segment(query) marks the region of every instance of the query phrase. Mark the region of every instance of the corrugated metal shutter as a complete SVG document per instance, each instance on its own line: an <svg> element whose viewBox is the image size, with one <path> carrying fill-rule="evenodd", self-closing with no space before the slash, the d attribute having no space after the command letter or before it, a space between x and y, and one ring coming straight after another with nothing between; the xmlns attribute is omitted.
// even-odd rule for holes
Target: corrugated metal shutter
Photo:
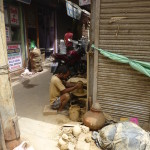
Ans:
<svg viewBox="0 0 150 150"><path fill-rule="evenodd" d="M103 49L108 50L115 53L124 55L129 58L144 61L150 62L150 1L148 0L101 0L100 9L100 26L99 47ZM140 122L148 122L150 118L150 78L147 77L134 70L127 65L117 63L109 59L104 57L99 53L98 72L98 90L98 99L104 111L111 114L111 115L119 118L122 117L138 117Z"/></svg>

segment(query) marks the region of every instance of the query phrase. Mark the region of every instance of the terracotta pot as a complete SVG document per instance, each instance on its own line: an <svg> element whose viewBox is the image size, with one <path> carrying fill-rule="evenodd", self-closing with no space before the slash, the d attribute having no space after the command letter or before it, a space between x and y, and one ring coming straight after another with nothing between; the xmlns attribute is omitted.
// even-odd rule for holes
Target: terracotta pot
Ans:
<svg viewBox="0 0 150 150"><path fill-rule="evenodd" d="M105 122L105 118L103 112L102 113L100 105L97 101L94 105L93 103L91 110L85 113L85 115L83 117L83 123L92 130L96 130L100 129L104 126Z"/></svg>

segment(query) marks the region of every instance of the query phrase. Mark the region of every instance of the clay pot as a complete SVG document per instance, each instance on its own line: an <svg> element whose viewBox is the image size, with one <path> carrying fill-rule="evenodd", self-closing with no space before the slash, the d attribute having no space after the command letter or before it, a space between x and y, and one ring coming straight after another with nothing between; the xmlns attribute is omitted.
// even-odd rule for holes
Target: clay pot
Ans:
<svg viewBox="0 0 150 150"><path fill-rule="evenodd" d="M83 97L87 95L87 90L83 89L77 89L75 90L71 93L75 96L79 97Z"/></svg>
<svg viewBox="0 0 150 150"><path fill-rule="evenodd" d="M105 118L103 112L101 110L100 104L97 102L93 104L90 111L86 112L84 116L83 117L83 123L92 130L96 130L100 129L104 126L105 122Z"/></svg>
<svg viewBox="0 0 150 150"><path fill-rule="evenodd" d="M80 106L74 105L72 105L69 109L69 116L70 120L75 121L79 121L80 115Z"/></svg>
<svg viewBox="0 0 150 150"><path fill-rule="evenodd" d="M77 137L80 135L81 131L81 129L79 125L77 125L73 127L73 134L76 138Z"/></svg>
<svg viewBox="0 0 150 150"><path fill-rule="evenodd" d="M78 82L79 88L73 91L72 94L75 96L79 97L86 96L87 95L87 91L83 88L83 82L81 81Z"/></svg>

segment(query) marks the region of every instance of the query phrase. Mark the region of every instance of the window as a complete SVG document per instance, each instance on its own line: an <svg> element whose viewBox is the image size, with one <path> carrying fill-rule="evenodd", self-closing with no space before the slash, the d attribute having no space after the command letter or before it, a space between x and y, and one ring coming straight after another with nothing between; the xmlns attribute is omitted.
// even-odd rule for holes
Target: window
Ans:
<svg viewBox="0 0 150 150"><path fill-rule="evenodd" d="M5 21L6 31L6 35L7 43L10 44L17 43L21 43L21 39L20 26L19 14L19 10L17 6L13 6L12 5L8 6L4 6L5 9L4 13L5 11Z"/></svg>

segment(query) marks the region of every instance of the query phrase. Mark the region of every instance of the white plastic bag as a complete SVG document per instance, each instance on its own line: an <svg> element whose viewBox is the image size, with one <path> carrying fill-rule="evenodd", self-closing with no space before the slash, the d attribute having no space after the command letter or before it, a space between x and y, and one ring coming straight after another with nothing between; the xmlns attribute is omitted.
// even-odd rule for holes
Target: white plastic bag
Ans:
<svg viewBox="0 0 150 150"><path fill-rule="evenodd" d="M33 74L32 72L31 72L26 68L22 74L20 75L23 76L29 76Z"/></svg>
<svg viewBox="0 0 150 150"><path fill-rule="evenodd" d="M14 150L33 150L35 149L31 146L28 145L30 144L26 141L25 141L20 144L20 145L13 149Z"/></svg>

